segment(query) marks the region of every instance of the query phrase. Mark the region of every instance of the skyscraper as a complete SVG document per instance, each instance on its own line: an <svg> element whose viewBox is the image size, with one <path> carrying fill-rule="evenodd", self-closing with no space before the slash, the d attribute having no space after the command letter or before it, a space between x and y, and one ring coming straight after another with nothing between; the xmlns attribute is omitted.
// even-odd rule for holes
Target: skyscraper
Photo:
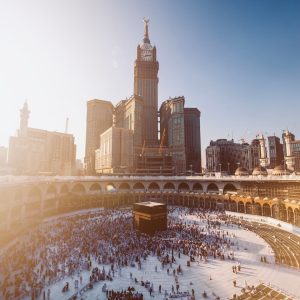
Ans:
<svg viewBox="0 0 300 300"><path fill-rule="evenodd" d="M148 26L149 20L144 19L144 37L142 43L137 46L137 56L134 67L134 94L142 97L144 101L144 110L145 112L143 122L143 142L146 146L158 144L158 119L157 115L158 109L158 76L159 64L156 58L156 47L151 45L148 32Z"/></svg>
<svg viewBox="0 0 300 300"><path fill-rule="evenodd" d="M159 64L156 58L156 47L151 45L148 32L148 26L149 20L144 19L144 37L142 43L137 46L137 55L134 65L134 94L128 99L122 100L114 107L110 102L97 100L88 101L86 143L86 175L95 175L95 150L96 152L96 165L97 173L110 172L119 172L118 159L112 159L112 155L116 155L115 149L108 150L110 146L104 149L104 145L111 145L113 138L117 137L117 132L122 132L121 139L124 132L116 129L106 130L111 127L127 129L132 131L133 137L133 147L127 147L126 156L133 157L133 165L127 163L128 170L141 174L163 174L184 173L192 165L193 171L201 172L200 113L197 108L184 109L185 100L183 96L169 99L162 104L160 110L160 143L158 139L158 76ZM188 149L189 160L187 167L186 156L186 149ZM103 162L114 161L113 165ZM185 129L188 135L185 139ZM105 141L102 148L102 141Z"/></svg>
<svg viewBox="0 0 300 300"><path fill-rule="evenodd" d="M103 100L98 100L94 99L87 102L87 110L86 133L85 161L85 167L87 175L95 175L95 152L100 146L100 135L113 125L113 106L111 102Z"/></svg>
<svg viewBox="0 0 300 300"><path fill-rule="evenodd" d="M114 116L113 126L100 135L100 146L96 151L96 173L116 173L124 171L128 172L132 172L134 165L134 156L141 152L142 140L143 101L142 98L134 95L128 99L120 101L114 108Z"/></svg>
<svg viewBox="0 0 300 300"><path fill-rule="evenodd" d="M188 170L192 169L193 172L202 173L201 158L201 150L200 127L200 111L196 108L184 108L184 120L185 136L186 158L186 169Z"/></svg>
<svg viewBox="0 0 300 300"><path fill-rule="evenodd" d="M134 150L137 154L139 149L140 152L143 143L142 128L144 117L143 112L144 114L144 106L142 98L136 95L134 95L129 98L130 99L122 100L115 106L114 111L114 124L116 127L128 129L132 130L134 134Z"/></svg>
<svg viewBox="0 0 300 300"><path fill-rule="evenodd" d="M160 111L160 140L161 146L168 146L173 159L174 165L176 169L176 173L182 173L186 171L186 164L185 141L184 112L184 108L185 98L181 96L181 97L172 98L165 101L161 104Z"/></svg>

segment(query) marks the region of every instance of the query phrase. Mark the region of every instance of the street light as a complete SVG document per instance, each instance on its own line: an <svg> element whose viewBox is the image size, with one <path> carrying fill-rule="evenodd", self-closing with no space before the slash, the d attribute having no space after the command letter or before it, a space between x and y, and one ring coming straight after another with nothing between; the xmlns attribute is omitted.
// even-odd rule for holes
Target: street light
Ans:
<svg viewBox="0 0 300 300"><path fill-rule="evenodd" d="M227 172L228 170L228 176L230 173L230 163L228 161L227 165L228 167Z"/></svg>

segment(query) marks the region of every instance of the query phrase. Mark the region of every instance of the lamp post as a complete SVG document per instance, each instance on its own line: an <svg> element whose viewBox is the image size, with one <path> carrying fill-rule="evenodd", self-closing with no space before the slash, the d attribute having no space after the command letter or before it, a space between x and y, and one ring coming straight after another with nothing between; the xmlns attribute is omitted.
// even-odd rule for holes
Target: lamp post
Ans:
<svg viewBox="0 0 300 300"><path fill-rule="evenodd" d="M227 170L229 176L230 173L230 163L228 161L227 165L228 167Z"/></svg>

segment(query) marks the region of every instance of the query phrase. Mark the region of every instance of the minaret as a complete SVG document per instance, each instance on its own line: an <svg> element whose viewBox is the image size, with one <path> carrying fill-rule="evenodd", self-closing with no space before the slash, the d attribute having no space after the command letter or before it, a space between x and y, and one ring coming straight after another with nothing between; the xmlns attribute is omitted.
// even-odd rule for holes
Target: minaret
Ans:
<svg viewBox="0 0 300 300"><path fill-rule="evenodd" d="M25 102L22 109L20 111L20 123L19 136L24 137L28 136L27 135L28 123L30 112L28 108L28 104L26 100Z"/></svg>
<svg viewBox="0 0 300 300"><path fill-rule="evenodd" d="M287 167L290 171L294 171L295 159L292 155L293 155L292 151L292 147L293 135L287 130L286 130L283 135L285 143L286 151L285 150L286 155L284 159L285 159L285 163Z"/></svg>
<svg viewBox="0 0 300 300"><path fill-rule="evenodd" d="M259 159L261 167L262 167L266 168L268 164L268 161L266 147L265 139L262 133L258 137L259 142L260 146L260 159Z"/></svg>
<svg viewBox="0 0 300 300"><path fill-rule="evenodd" d="M144 104L144 117L142 123L142 136L143 144L147 146L152 145L158 146L158 75L159 65L156 59L156 47L151 45L149 37L149 28L148 30L149 19L144 19L144 35L142 43L137 48L137 55L134 66L134 94L142 97Z"/></svg>

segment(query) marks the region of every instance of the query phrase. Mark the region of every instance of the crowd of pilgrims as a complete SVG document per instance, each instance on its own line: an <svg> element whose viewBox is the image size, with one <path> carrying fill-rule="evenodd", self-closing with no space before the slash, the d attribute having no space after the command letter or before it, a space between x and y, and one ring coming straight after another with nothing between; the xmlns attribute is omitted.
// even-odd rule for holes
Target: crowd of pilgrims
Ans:
<svg viewBox="0 0 300 300"><path fill-rule="evenodd" d="M141 280L137 278L130 272L129 288L132 283L140 285L140 293L130 290L119 291L103 288L107 299L143 299L143 293L153 294L154 292L164 294L170 298L176 298L176 293L183 293L180 288L178 276L184 276L184 271L181 265L176 263L176 259L186 254L187 261L206 261L210 258L225 260L235 258L231 247L233 240L226 230L220 228L221 223L227 223L225 214L221 212L214 212L214 218L210 212L199 208L189 210L184 208L174 207L169 209L168 224L168 229L151 236L140 233L133 228L131 209L93 211L87 214L74 215L62 218L58 218L40 225L25 236L19 239L2 253L0 257L0 299L22 299L25 295L32 299L55 299L51 292L51 285L59 281L65 281L69 278L63 288L61 293L71 291L74 295L72 299L80 299L80 293L75 293L85 285L88 290L99 281L108 282L113 281L115 276L121 276L122 267L134 267L140 270L145 263L146 265L148 256L156 256L158 260L158 266L168 274L174 276L174 284L172 290L168 290L160 285L155 287L149 280ZM193 221L186 221L183 216L190 213L197 216L198 220L205 222L206 226L199 226ZM83 280L82 273L85 269L90 272L89 282ZM193 290L185 293L195 299ZM70 276L77 279L69 284Z"/></svg>

